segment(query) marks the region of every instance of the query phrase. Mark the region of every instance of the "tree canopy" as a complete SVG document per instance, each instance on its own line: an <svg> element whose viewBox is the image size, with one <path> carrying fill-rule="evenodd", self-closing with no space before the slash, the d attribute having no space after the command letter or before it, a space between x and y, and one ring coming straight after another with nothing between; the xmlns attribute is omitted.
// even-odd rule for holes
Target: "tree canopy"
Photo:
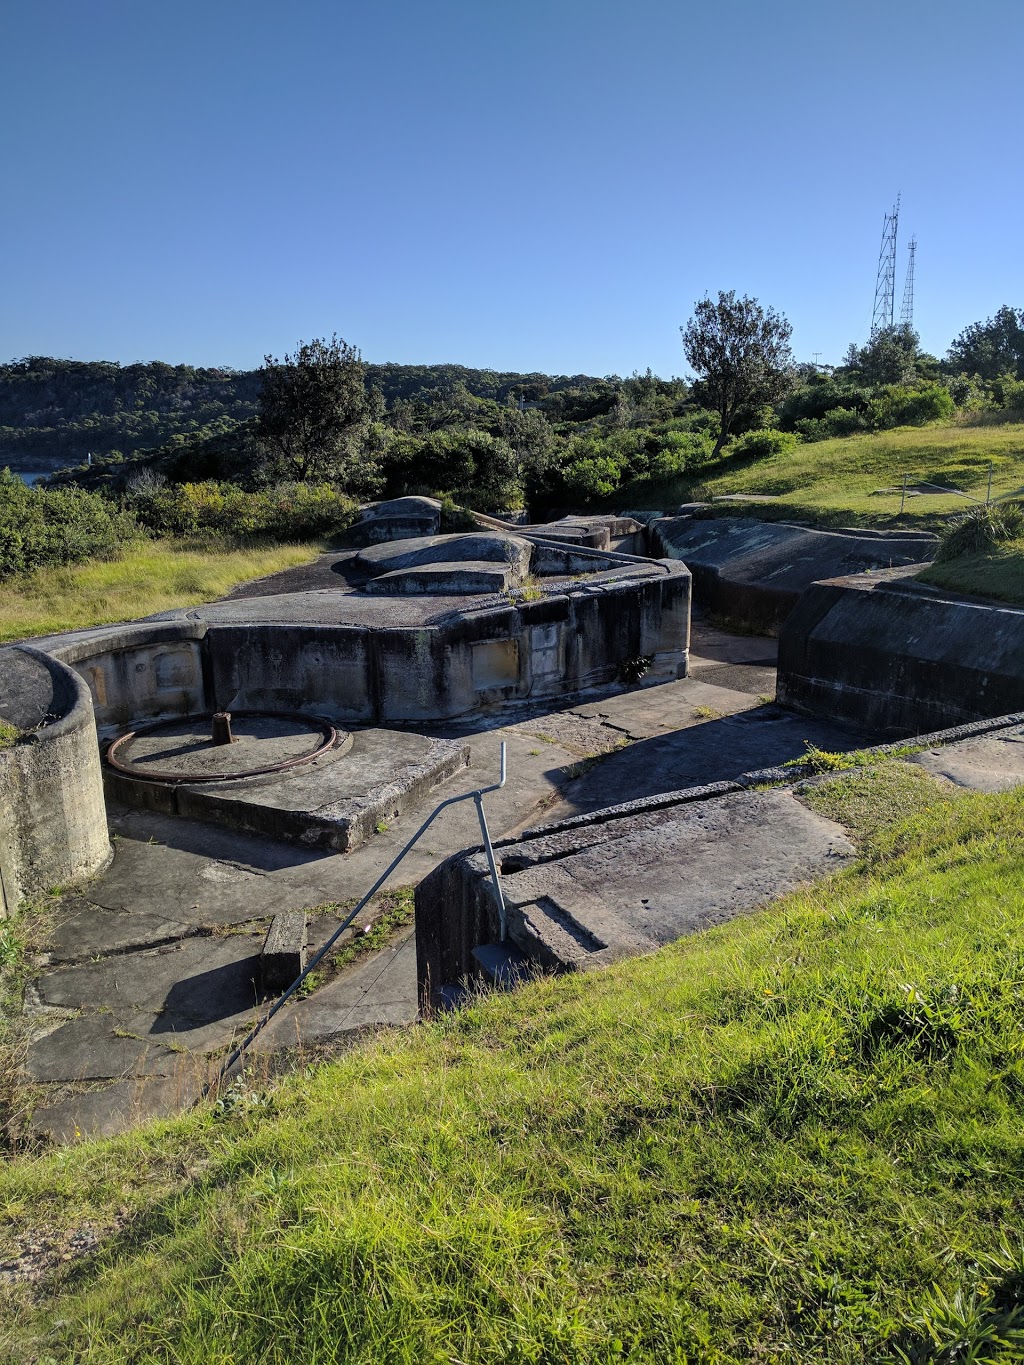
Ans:
<svg viewBox="0 0 1024 1365"><path fill-rule="evenodd" d="M789 345L792 329L788 321L771 308L764 309L756 299L719 291L717 303L706 297L695 305L694 315L681 331L686 359L702 383L707 405L719 413L720 427L713 454L720 453L742 409L779 401L791 386L794 358Z"/></svg>
<svg viewBox="0 0 1024 1365"><path fill-rule="evenodd" d="M993 381L1006 374L1024 379L1024 310L1004 305L997 312L994 317L971 325L964 329L949 347L948 364L953 370Z"/></svg>
<svg viewBox="0 0 1024 1365"><path fill-rule="evenodd" d="M375 462L370 440L372 421L379 414L367 390L364 367L359 351L334 334L329 342L321 338L299 343L295 353L279 359L266 355L259 395L258 439L266 452L271 477L295 480L333 479L355 492L372 491L375 481Z"/></svg>

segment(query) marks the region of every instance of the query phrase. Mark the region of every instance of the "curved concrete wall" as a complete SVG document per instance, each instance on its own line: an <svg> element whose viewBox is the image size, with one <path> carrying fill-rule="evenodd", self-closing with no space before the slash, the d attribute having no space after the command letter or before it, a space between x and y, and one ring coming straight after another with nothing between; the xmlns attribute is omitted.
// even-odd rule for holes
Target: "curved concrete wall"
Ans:
<svg viewBox="0 0 1024 1365"><path fill-rule="evenodd" d="M846 574L923 563L932 559L938 538L926 532L860 529L825 530L739 517L703 518L690 515L657 519L648 528L660 554L685 561L692 574L695 600L710 611L762 632L774 633L793 610L804 590L813 582Z"/></svg>
<svg viewBox="0 0 1024 1365"><path fill-rule="evenodd" d="M1024 710L1024 609L959 597L919 583L900 571L822 581L809 587L779 633L778 701L802 711L850 719L876 729L913 735Z"/></svg>
<svg viewBox="0 0 1024 1365"><path fill-rule="evenodd" d="M7 914L21 902L56 886L77 882L99 871L110 857L97 731L89 690L76 672L31 646L13 646L4 672L21 680L18 698L5 697L4 711L15 724L23 725L26 714L41 708L40 720L14 745L0 751L0 908Z"/></svg>

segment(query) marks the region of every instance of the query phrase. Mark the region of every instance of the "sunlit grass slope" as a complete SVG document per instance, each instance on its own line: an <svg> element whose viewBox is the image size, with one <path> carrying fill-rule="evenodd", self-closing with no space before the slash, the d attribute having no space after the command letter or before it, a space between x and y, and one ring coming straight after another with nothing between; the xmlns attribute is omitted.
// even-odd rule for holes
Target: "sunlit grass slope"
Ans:
<svg viewBox="0 0 1024 1365"><path fill-rule="evenodd" d="M221 598L239 583L313 560L322 547L315 544L289 544L233 550L197 549L166 540L136 542L126 550L123 559L41 570L30 576L0 583L0 642L129 619Z"/></svg>
<svg viewBox="0 0 1024 1365"><path fill-rule="evenodd" d="M687 476L636 482L615 496L618 506L669 510L680 502L709 499L728 494L765 495L777 500L762 508L744 507L745 514L812 520L828 525L892 525L900 510L900 492L880 493L879 489L898 488L903 477L954 486L983 499L986 495L990 462L993 467L993 494L1009 493L1024 485L1024 424L1007 424L977 427L957 425L901 429L800 445L789 453L744 464L726 455L716 464ZM926 494L907 498L902 523L936 530L951 513L971 505L958 498Z"/></svg>
<svg viewBox="0 0 1024 1365"><path fill-rule="evenodd" d="M67 1362L308 1363L573 1362L878 1361L936 1334L1014 1330L1024 1202L1024 796L919 800L919 784L895 784L885 799L918 811L907 823L872 834L860 867L751 916L597 974L540 981L515 994L485 998L456 1016L365 1044L338 1062L119 1141L12 1161L0 1174L0 1224L13 1244L20 1232L90 1225L113 1230L97 1254L37 1290L9 1290L0 1311L2 1358ZM853 812L866 806L853 774L837 800Z"/></svg>
<svg viewBox="0 0 1024 1365"><path fill-rule="evenodd" d="M1024 605L1024 540L1016 539L989 550L933 565L918 576L927 583L964 593L1000 599Z"/></svg>

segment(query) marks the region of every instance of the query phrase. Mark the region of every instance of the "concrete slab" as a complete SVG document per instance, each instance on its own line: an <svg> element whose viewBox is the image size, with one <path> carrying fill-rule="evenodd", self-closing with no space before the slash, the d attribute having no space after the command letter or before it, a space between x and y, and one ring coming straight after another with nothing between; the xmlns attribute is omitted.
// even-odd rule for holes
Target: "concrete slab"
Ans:
<svg viewBox="0 0 1024 1365"><path fill-rule="evenodd" d="M50 940L49 959L55 965L87 962L99 956L109 956L158 946L185 938L197 932L197 928L184 921L141 912L110 911L85 901L75 900L73 912L59 924Z"/></svg>
<svg viewBox="0 0 1024 1365"><path fill-rule="evenodd" d="M182 1057L150 1032L156 1016L130 1012L126 1014L96 1013L69 1022L33 1043L28 1050L26 1068L32 1079L41 1082L76 1082L117 1079L130 1075L170 1075L177 1071Z"/></svg>
<svg viewBox="0 0 1024 1365"><path fill-rule="evenodd" d="M943 777L960 786L984 792L1004 791L1024 784L1024 725L990 735L918 753L909 760L937 776Z"/></svg>
<svg viewBox="0 0 1024 1365"><path fill-rule="evenodd" d="M500 848L502 887L509 909L509 935L516 946L544 967L565 970L589 969L660 946L753 909L807 881L842 867L856 852L841 827L806 809L788 790L749 791L586 823L567 830L527 835ZM476 974L472 949L495 938L497 914L484 856L470 853L454 858L417 888L417 936L421 987L435 991L443 984Z"/></svg>
<svg viewBox="0 0 1024 1365"><path fill-rule="evenodd" d="M400 1026L414 1022L418 1012L416 997L416 958L414 934L411 929L390 947L347 970L312 996L285 1007L254 1044L255 1055L287 1049L299 1049L330 1041L358 1029L373 1026Z"/></svg>
<svg viewBox="0 0 1024 1365"><path fill-rule="evenodd" d="M124 1079L113 1085L80 1093L72 1093L55 1102L39 1106L34 1112L29 1126L33 1135L64 1143L85 1139L112 1136L150 1119L178 1112L198 1098L204 1079L191 1063L183 1063L175 1075Z"/></svg>
<svg viewBox="0 0 1024 1365"><path fill-rule="evenodd" d="M66 1008L90 1008L108 1001L120 1009L148 1010L160 1013L154 1032L173 1032L176 1021L183 1019L198 1024L221 1022L250 1014L259 1001L257 988L259 951L264 934L261 930L222 937L196 936L155 950L114 956L96 962L60 968L41 977L38 988L44 1004Z"/></svg>

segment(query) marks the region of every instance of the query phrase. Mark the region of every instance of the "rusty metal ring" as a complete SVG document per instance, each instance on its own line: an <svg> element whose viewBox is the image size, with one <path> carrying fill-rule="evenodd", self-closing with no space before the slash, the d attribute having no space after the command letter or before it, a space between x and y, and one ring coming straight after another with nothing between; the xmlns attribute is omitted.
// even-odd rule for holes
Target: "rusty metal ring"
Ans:
<svg viewBox="0 0 1024 1365"><path fill-rule="evenodd" d="M319 728L323 737L317 747L307 753L266 766L242 771L210 774L187 774L140 768L129 761L118 757L118 751L138 736L150 734L166 728L188 722L213 721L214 711L161 721L129 731L112 742L106 751L106 760L116 771L133 778L172 784L191 784L209 782L228 782L277 773L312 761L333 748L349 749L353 738L347 731L338 732L334 725L324 717L300 713L253 710L236 710L231 712L232 717L245 718L257 717L298 722L310 728Z"/></svg>

